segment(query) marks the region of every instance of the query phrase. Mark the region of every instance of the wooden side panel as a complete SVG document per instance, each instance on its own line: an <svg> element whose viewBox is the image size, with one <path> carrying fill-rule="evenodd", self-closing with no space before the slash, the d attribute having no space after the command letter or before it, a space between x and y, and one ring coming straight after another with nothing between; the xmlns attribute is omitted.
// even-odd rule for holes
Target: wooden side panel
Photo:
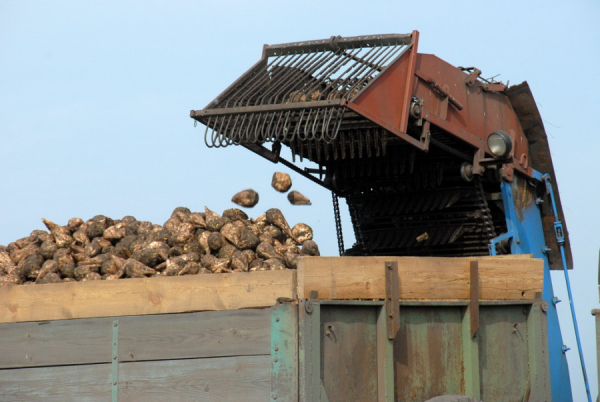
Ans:
<svg viewBox="0 0 600 402"><path fill-rule="evenodd" d="M0 324L0 338L5 347L1 347L0 368L48 366L101 363L110 363L111 357L112 319L104 318L97 319L84 319L78 320L4 324Z"/></svg>
<svg viewBox="0 0 600 402"><path fill-rule="evenodd" d="M110 380L111 370L111 364L95 364L91 365L11 369L0 370L0 400L5 401L13 401L17 402L26 401L99 401L105 402L110 400L111 390Z"/></svg>
<svg viewBox="0 0 600 402"><path fill-rule="evenodd" d="M241 356L234 357L138 362L122 363L119 369L119 401L161 401L268 401L270 397L270 356Z"/></svg>
<svg viewBox="0 0 600 402"><path fill-rule="evenodd" d="M270 353L270 321L271 309L247 309L241 310L159 315L132 317L122 317L119 321L119 361L127 361L158 360L169 359L245 355L264 355Z"/></svg>
<svg viewBox="0 0 600 402"><path fill-rule="evenodd" d="M462 386L463 382L462 346L462 307L411 307L402 307L401 316L401 328L394 342L394 353L396 384L396 400L403 401L422 401L436 396L448 394L463 394Z"/></svg>
<svg viewBox="0 0 600 402"><path fill-rule="evenodd" d="M142 315L214 310L227 310L274 306L279 298L295 298L295 270L289 270L243 273L214 274L174 277L164 277L50 284L35 286L16 286L0 288L0 323L134 315Z"/></svg>
<svg viewBox="0 0 600 402"><path fill-rule="evenodd" d="M543 261L539 259L523 258L436 258L410 257L300 257L298 264L298 298L310 298L310 290L317 290L320 299L385 299L385 282L384 267L386 261L397 261L400 284L400 300L469 300L470 262L475 259L479 260L480 300L534 300L537 292L541 292L543 287Z"/></svg>

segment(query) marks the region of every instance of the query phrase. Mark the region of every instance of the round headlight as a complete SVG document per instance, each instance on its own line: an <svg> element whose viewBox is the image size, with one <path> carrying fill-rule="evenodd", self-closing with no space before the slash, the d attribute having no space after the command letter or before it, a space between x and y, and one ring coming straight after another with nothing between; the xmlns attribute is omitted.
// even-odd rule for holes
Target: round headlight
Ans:
<svg viewBox="0 0 600 402"><path fill-rule="evenodd" d="M499 158L503 158L507 157L510 153L512 149L512 140L509 135L505 132L500 130L496 130L489 135L487 141L488 147L490 151L494 156Z"/></svg>

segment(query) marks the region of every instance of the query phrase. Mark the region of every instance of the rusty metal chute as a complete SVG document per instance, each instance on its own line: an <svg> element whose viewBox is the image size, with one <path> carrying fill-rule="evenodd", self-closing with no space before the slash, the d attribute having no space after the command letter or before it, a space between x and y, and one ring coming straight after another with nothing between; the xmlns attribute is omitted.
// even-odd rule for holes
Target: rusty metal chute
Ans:
<svg viewBox="0 0 600 402"><path fill-rule="evenodd" d="M297 141L313 141L328 144L336 139L340 130L350 126L355 127L359 124L369 126L373 124L351 112L347 106L349 102L361 94L389 66L410 48L412 35L373 35L347 38L333 37L328 40L312 41L266 46L261 60L203 110L192 112L192 116L205 124L207 128L205 139L208 146L220 147L235 144L261 144L267 142L281 142L292 145Z"/></svg>

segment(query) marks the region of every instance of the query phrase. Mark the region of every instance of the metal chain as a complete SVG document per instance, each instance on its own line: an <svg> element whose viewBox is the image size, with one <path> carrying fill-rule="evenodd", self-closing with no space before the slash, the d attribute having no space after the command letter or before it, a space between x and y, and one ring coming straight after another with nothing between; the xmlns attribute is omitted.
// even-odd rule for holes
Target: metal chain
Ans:
<svg viewBox="0 0 600 402"><path fill-rule="evenodd" d="M336 228L338 244L339 251L339 255L342 256L345 250L344 246L342 228L340 215L338 198L336 194L332 190L332 196Z"/></svg>
<svg viewBox="0 0 600 402"><path fill-rule="evenodd" d="M483 227L486 234L489 240L490 240L496 237L496 234L492 216L488 204L486 200L481 178L480 176L475 176L475 190L478 204L482 215L483 223Z"/></svg>
<svg viewBox="0 0 600 402"><path fill-rule="evenodd" d="M356 243L355 245L362 248L363 255L371 255L367 247L360 224L359 219L358 212L356 207L353 203L349 203L349 210L354 229L355 233Z"/></svg>

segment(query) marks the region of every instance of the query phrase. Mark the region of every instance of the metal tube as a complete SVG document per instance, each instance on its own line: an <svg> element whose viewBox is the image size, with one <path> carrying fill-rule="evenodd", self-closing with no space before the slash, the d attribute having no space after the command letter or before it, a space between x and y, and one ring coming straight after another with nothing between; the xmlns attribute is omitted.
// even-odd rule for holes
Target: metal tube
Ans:
<svg viewBox="0 0 600 402"><path fill-rule="evenodd" d="M588 402L592 402L591 395L584 359L577 321L568 272L568 268L564 245L564 239L561 241L557 236L562 259L565 278L573 323L578 349L587 396ZM542 177L544 181L552 202L553 209L555 216L555 223L561 224L558 215L554 194L549 175L546 174Z"/></svg>

